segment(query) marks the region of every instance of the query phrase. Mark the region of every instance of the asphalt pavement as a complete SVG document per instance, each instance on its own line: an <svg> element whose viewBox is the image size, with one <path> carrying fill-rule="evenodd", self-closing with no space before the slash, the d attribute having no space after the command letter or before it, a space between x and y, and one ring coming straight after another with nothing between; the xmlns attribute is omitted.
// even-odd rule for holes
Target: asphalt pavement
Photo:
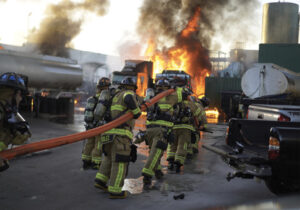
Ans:
<svg viewBox="0 0 300 210"><path fill-rule="evenodd" d="M79 142L21 157L15 159L10 162L11 167L6 171L0 174L0 210L39 209L116 209L196 209L220 207L277 199L266 187L263 182L236 178L227 183L226 177L227 173L233 171L218 156L211 152L201 148L201 144L209 144L224 141L226 124L210 124L209 127L214 133L204 133L199 147L200 151L194 158L186 164L181 174L170 173L166 168L165 155L162 161L164 177L160 182L154 179L150 190L143 190L141 171L147 156L147 149L146 145L140 145L138 159L134 164L130 163L129 172L125 181L124 190L128 190L131 194L126 200L110 200L107 194L93 187L96 170L81 170L81 152L84 142ZM83 131L82 116L77 115L74 124L59 124L41 119L29 119L33 135L30 141L36 141ZM184 199L174 200L173 196L184 193Z"/></svg>

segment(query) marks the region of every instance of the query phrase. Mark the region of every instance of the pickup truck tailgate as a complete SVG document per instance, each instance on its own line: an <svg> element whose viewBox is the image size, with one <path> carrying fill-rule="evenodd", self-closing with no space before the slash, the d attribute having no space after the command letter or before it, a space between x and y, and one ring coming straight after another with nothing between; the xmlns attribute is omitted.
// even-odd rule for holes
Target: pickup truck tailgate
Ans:
<svg viewBox="0 0 300 210"><path fill-rule="evenodd" d="M226 144L232 147L235 147L237 143L244 145L245 149L253 152L257 152L262 155L267 156L269 143L270 131L271 127L300 127L300 122L281 122L277 121L257 120L252 120L236 119L232 118L229 123L229 129Z"/></svg>

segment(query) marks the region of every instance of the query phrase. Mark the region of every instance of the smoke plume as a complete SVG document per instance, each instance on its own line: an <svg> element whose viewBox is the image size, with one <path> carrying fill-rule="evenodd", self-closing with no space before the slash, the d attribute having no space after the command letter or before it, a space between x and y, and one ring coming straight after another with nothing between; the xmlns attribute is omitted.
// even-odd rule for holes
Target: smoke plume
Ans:
<svg viewBox="0 0 300 210"><path fill-rule="evenodd" d="M260 4L258 0L175 0L144 0L141 11L138 28L138 32L143 38L148 39L150 36L160 48L165 47L176 40L177 35L185 26L197 7L201 7L201 17L199 23L199 31L197 38L205 48L210 49L221 45L221 43L211 43L214 41L214 37L221 37L223 41L231 42L242 41L248 41L253 39L257 36L257 32L251 30L251 26L258 22L257 17L257 9Z"/></svg>
<svg viewBox="0 0 300 210"><path fill-rule="evenodd" d="M38 30L32 31L28 38L28 41L36 44L39 52L43 54L51 55L56 56L68 57L68 54L65 47L69 47L73 38L77 36L80 32L81 26L84 21L82 18L76 19L76 15L80 12L93 12L100 16L106 15L109 5L109 0L85 0L81 2L76 3L69 0L63 0L57 4L53 4L49 5L47 9L45 14L46 16L42 21Z"/></svg>
<svg viewBox="0 0 300 210"><path fill-rule="evenodd" d="M143 40L148 42L148 47L146 53L154 63L154 70L156 74L166 69L183 70L191 76L192 90L198 95L204 94L205 77L211 72L212 68L208 49L214 49L224 44L215 41L221 36L221 40L227 42L237 42L246 41L251 35L249 24L255 18L255 8L259 6L258 0L162 0L144 0L143 4L141 8L141 13L137 30Z"/></svg>

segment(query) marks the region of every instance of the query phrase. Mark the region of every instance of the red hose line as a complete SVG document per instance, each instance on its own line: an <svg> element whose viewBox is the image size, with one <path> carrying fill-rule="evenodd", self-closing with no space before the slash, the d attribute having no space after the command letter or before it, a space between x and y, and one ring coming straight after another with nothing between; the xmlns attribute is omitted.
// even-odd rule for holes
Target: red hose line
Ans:
<svg viewBox="0 0 300 210"><path fill-rule="evenodd" d="M15 157L20 156L27 154L52 148L62 146L62 145L74 143L91 137L96 136L120 125L133 118L133 114L130 112L123 115L117 119L99 127L82 132L69 135L60 137L43 140L36 142L24 145L11 149L0 152L0 156L5 159L9 160ZM145 106L150 106L156 103L164 97L169 95L175 91L174 89L170 89L163 92L159 94L153 98L148 102L140 107L142 111L146 111L147 107Z"/></svg>

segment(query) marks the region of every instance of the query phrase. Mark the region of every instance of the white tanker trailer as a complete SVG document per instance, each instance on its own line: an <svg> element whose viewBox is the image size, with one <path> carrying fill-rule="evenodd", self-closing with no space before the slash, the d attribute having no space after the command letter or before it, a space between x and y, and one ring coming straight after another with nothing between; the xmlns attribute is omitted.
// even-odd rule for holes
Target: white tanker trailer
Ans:
<svg viewBox="0 0 300 210"><path fill-rule="evenodd" d="M255 64L254 67L246 71L242 78L241 84L243 92L245 93L245 95L252 99L265 96L270 96L284 94L290 94L296 97L300 97L300 74L295 73L279 66L274 64L268 63L261 63L259 64Z"/></svg>
<svg viewBox="0 0 300 210"><path fill-rule="evenodd" d="M28 85L30 88L41 89L72 90L81 85L83 77L82 68L78 65L76 61L69 59L51 56L31 54L27 53L13 51L7 50L0 50L0 73L10 72L14 72L18 73L23 74L29 77L29 83Z"/></svg>
<svg viewBox="0 0 300 210"><path fill-rule="evenodd" d="M34 111L38 117L40 115L52 118L59 116L68 122L72 122L74 118L74 93L76 88L81 86L83 79L83 74L81 66L77 64L77 62L73 60L59 57L33 54L8 50L0 50L0 74L7 72L14 72L28 76L28 85L30 93L29 100L27 100L27 107L30 106L29 110Z"/></svg>

